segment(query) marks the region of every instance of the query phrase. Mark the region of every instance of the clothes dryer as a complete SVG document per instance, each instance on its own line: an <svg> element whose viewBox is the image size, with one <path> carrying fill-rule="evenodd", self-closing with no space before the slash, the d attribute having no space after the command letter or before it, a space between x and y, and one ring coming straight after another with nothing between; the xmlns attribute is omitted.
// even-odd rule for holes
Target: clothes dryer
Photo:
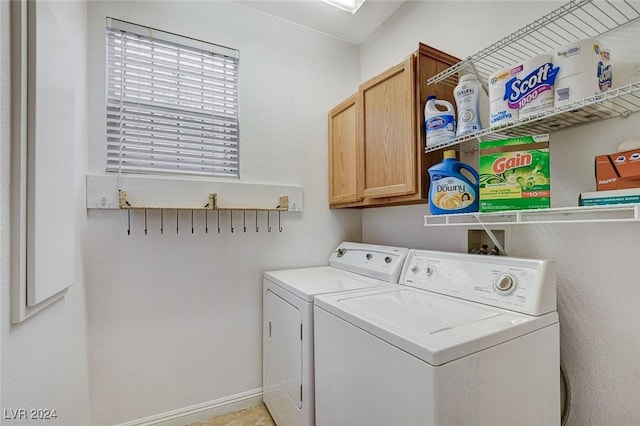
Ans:
<svg viewBox="0 0 640 426"><path fill-rule="evenodd" d="M315 334L316 424L323 425L481 426L560 425L559 354L559 336L554 265L553 261L413 250L407 256L399 285L316 297L314 310Z"/></svg>
<svg viewBox="0 0 640 426"><path fill-rule="evenodd" d="M329 266L271 271L265 272L263 279L263 399L277 426L305 426L314 424L314 417L313 306L314 298L319 295L368 288L395 287L398 281L408 250L404 248L346 242L342 242L329 256Z"/></svg>

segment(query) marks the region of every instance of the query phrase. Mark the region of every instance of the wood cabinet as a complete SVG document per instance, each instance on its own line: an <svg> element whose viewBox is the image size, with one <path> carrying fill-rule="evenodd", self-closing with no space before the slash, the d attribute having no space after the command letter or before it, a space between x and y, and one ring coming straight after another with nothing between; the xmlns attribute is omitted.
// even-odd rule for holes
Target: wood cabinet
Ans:
<svg viewBox="0 0 640 426"><path fill-rule="evenodd" d="M359 169L363 168L362 155L362 149L358 136L357 117L358 113L357 104L357 93L356 93L331 110L329 114L329 187L330 197L329 201L331 205L335 204L356 202L363 199L361 181L363 172Z"/></svg>
<svg viewBox="0 0 640 426"><path fill-rule="evenodd" d="M331 208L350 207L362 207L426 203L428 192L428 181L427 168L441 161L442 152L424 153L425 142L424 125L424 107L427 96L432 95L454 102L453 89L458 80L452 79L430 86L426 83L428 78L457 63L458 59L420 43L418 50L402 62L379 75L361 84L357 93L331 110L329 114L329 152L330 204Z"/></svg>

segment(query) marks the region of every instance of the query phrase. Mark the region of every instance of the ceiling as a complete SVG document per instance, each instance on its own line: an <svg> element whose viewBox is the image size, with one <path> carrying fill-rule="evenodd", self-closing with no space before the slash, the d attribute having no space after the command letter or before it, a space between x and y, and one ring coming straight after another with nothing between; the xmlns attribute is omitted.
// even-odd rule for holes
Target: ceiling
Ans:
<svg viewBox="0 0 640 426"><path fill-rule="evenodd" d="M311 28L357 45L361 44L400 7L405 0L367 0L355 14L343 11L320 0L299 0L295 1L289 0L237 0L247 6L300 25Z"/></svg>

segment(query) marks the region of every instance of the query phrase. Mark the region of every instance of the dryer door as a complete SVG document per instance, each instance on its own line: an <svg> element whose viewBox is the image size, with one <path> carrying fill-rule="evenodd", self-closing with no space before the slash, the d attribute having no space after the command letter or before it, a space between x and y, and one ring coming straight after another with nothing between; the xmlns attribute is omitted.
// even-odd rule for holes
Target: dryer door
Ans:
<svg viewBox="0 0 640 426"><path fill-rule="evenodd" d="M302 316L300 310L268 289L265 293L264 307L265 311L265 335L264 344L265 368L264 375L265 381L264 386L265 398L276 405L285 406L295 404L298 408L302 408L302 397L301 393L302 381L302 345L301 334Z"/></svg>

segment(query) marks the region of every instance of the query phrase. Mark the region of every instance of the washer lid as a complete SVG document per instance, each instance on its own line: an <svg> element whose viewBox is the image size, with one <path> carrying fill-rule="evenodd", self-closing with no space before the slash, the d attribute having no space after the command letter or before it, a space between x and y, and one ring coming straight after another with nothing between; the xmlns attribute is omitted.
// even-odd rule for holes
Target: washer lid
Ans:
<svg viewBox="0 0 640 426"><path fill-rule="evenodd" d="M314 296L322 294L351 290L392 285L385 281L369 277L327 266L319 267L271 271L264 272L264 278L272 282L308 302L314 302Z"/></svg>
<svg viewBox="0 0 640 426"><path fill-rule="evenodd" d="M518 337L557 322L558 318L556 312L536 317L522 314L408 287L395 287L365 290L341 294L320 296L315 299L315 305L415 356L432 365L437 366Z"/></svg>

